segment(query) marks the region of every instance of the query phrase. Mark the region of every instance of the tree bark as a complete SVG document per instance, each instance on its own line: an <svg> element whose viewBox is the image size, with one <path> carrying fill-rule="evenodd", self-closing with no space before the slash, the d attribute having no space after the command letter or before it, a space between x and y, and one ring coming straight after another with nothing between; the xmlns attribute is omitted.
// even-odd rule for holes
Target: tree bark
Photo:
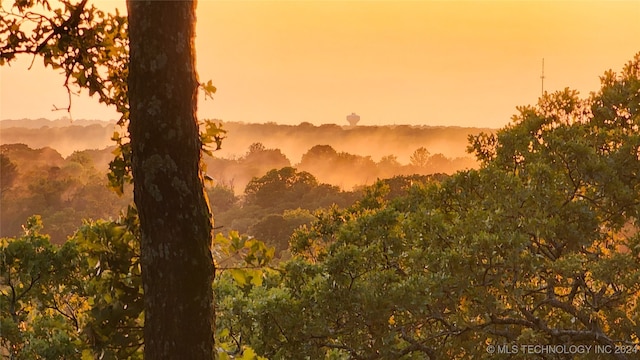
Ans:
<svg viewBox="0 0 640 360"><path fill-rule="evenodd" d="M201 147L196 116L198 82L195 67L194 37L195 31L195 1L150 1L128 0L130 48L129 78L130 132L134 186L134 200L139 213L142 236L141 247L141 258L145 305L144 354L146 359L214 359L214 318L212 284L215 269L211 253L211 216L205 196L199 169Z"/></svg>

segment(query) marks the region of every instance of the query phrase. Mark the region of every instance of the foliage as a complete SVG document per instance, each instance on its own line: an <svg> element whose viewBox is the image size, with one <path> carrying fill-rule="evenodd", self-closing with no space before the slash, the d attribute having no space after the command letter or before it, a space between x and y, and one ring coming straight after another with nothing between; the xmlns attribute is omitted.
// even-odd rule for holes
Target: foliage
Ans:
<svg viewBox="0 0 640 360"><path fill-rule="evenodd" d="M261 143L254 143L249 146L249 149L245 156L240 159L247 167L255 167L263 171L273 169L277 169L290 166L290 162L284 154L278 149L268 149Z"/></svg>
<svg viewBox="0 0 640 360"><path fill-rule="evenodd" d="M427 166L427 164L431 155L429 151L424 147L420 147L414 151L410 158L410 163L415 166L418 167L423 167Z"/></svg>
<svg viewBox="0 0 640 360"><path fill-rule="evenodd" d="M222 124L208 119L206 119L202 121L201 120L200 141L203 145L203 152L208 155L212 157L214 151L220 150L222 146L222 142L225 137L226 131L222 128ZM212 86L210 80L207 86ZM215 148L210 146L215 142Z"/></svg>
<svg viewBox="0 0 640 360"><path fill-rule="evenodd" d="M289 203L300 199L304 193L308 192L311 188L318 185L317 180L310 173L304 172L299 172L294 168L290 167L286 167L279 170L274 169L268 172L265 176L251 180L245 189L246 200L248 204L254 204L263 207L271 206L275 203Z"/></svg>
<svg viewBox="0 0 640 360"><path fill-rule="evenodd" d="M213 287L217 297L217 335L220 358L357 358L378 359L493 358L485 346L496 344L562 344L638 345L640 278L640 53L619 74L609 71L601 78L602 89L585 100L569 89L543 96L536 106L519 107L511 125L495 133L472 137L470 147L482 164L480 169L459 172L443 180L397 178L365 188L361 199L347 208L332 207L316 214L314 222L298 229L290 240L292 259L270 268L276 250L253 238L233 232L215 237L216 263L222 271ZM0 306L1 354L20 359L140 358L143 292L140 279L139 228L136 212L131 208L117 221L86 222L65 245L54 245L41 233L42 223L36 216L28 220L22 236L0 240ZM83 2L52 13L50 18L25 12L34 2L14 2L22 17L3 8L0 23L1 61L10 61L18 53L42 53L47 65L65 69L66 80L114 102L121 101L127 90L108 81L95 83L103 71L125 71L126 38L118 37L113 45L99 35L115 31L119 37L125 27L116 16L100 14ZM320 186L311 174L287 166L252 181L246 189L246 203L259 211L276 203L291 203L316 189L329 194L333 188ZM77 154L66 169L52 167L46 170L49 181L30 184L42 203L59 205L74 183L58 172L81 173L88 162ZM359 164L366 170L373 161L324 147L311 153L332 158L332 164ZM127 142L119 140L123 170L115 180L127 177ZM96 53L100 56L115 50L118 56L92 59L86 68L84 56ZM282 220L306 220L306 214L282 213ZM29 21L37 26L32 38L20 26ZM223 134L215 125L208 134L214 141ZM602 354L574 355L575 359L598 359ZM527 358L528 354L508 354L509 359ZM264 225L281 220L270 214ZM209 82L205 85L210 93L215 90ZM49 8L47 0L36 3ZM444 160L434 155L428 161ZM252 152L265 151L256 145Z"/></svg>
<svg viewBox="0 0 640 360"><path fill-rule="evenodd" d="M50 244L47 236L39 234L43 224L38 217L30 217L24 228L24 235L15 241L3 238L0 243L0 279L2 279L0 290L0 334L0 352L14 359L27 359L45 356L52 359L79 358L74 349L82 344L77 334L81 327L76 311L82 308L77 299L65 290L77 288L78 284L74 278L74 273L80 261L79 253L71 242L60 248Z"/></svg>
<svg viewBox="0 0 640 360"><path fill-rule="evenodd" d="M2 313L2 352L7 351L11 358L83 359L92 354L106 359L123 358L140 358L138 351L142 344L142 292L138 261L139 236L135 211L129 208L129 212L116 222L100 221L83 225L73 238L61 246L51 244L47 236L39 234L42 227L39 216L28 219L23 236L16 238L2 238L1 252L3 285L0 302Z"/></svg>
<svg viewBox="0 0 640 360"><path fill-rule="evenodd" d="M53 8L49 1L14 1L7 10L6 3L0 10L1 17L0 26L0 65L14 60L16 55L27 54L41 56L45 66L63 70L65 77L64 85L71 96L72 88L88 90L90 95L98 94L100 101L108 105L114 105L123 116L123 120L127 118L126 84L128 57L128 42L126 22L126 16L121 16L116 9L116 14L106 14L92 5L88 6L86 0L76 3L65 0L58 2L59 8ZM71 103L64 110L70 110Z"/></svg>
<svg viewBox="0 0 640 360"><path fill-rule="evenodd" d="M631 345L638 349L637 325L640 321L640 239L638 217L640 206L639 55L619 74L605 73L601 91L584 100L569 90L544 95L536 107L521 107L512 125L492 135L482 135L472 140L471 147L482 161L482 169L460 172L442 182L414 183L403 197L388 198L389 186L381 183L366 190L364 198L345 210L334 208L318 214L314 224L295 233L290 242L295 258L281 265L281 271L267 274L260 286L254 284L240 291L219 283L221 324L229 326L228 336L270 358L467 358L492 358L497 355L486 353L486 345L517 344ZM599 359L609 354L571 354L572 358ZM508 354L509 358L528 358L528 354Z"/></svg>
<svg viewBox="0 0 640 360"><path fill-rule="evenodd" d="M396 176L429 175L444 173L451 174L455 171L477 167L476 163L468 158L448 158L439 153L433 155L424 147L419 148L410 156L410 164L401 164L398 160L396 154L383 156L377 163L372 160L370 156L363 156L342 152L338 152L332 147L328 145L316 145L309 149L303 156L297 167L300 170L312 173L319 181L338 186L344 189L355 188L364 185L370 185L377 179L384 179Z"/></svg>
<svg viewBox="0 0 640 360"><path fill-rule="evenodd" d="M131 206L118 221L104 221L88 222L79 229L71 241L76 242L79 250L83 255L86 268L83 280L85 292L90 309L86 323L83 329L94 353L110 358L141 358L140 350L143 343L142 329L143 323L143 295L139 260L140 254L140 233L137 212Z"/></svg>
<svg viewBox="0 0 640 360"><path fill-rule="evenodd" d="M127 78L128 74L129 48L127 18L116 10L115 14L104 13L93 5L87 6L88 0L83 0L76 4L69 0L58 0L58 8L53 8L48 0L34 2L15 0L10 8L0 7L0 50L0 65L14 61L17 55L26 54L34 56L32 62L38 57L42 57L45 67L62 70L65 76L64 86L69 96L67 106L54 110L65 110L71 115L72 94L86 89L91 96L97 95L99 102L114 107L122 115L118 123L124 128L129 118ZM112 187L122 194L124 183L130 181L130 148L128 144L128 136L116 132L112 138L118 146L114 153L115 157L110 166L112 171L109 176Z"/></svg>
<svg viewBox="0 0 640 360"><path fill-rule="evenodd" d="M25 218L35 213L41 215L45 232L50 236L53 243L61 244L78 229L84 219L108 218L124 209L131 200L130 196L120 198L108 189L104 173L95 168L93 160L88 151L76 152L64 159L56 152L51 149L35 150L15 144L13 145L4 145L0 148L2 155L17 165L20 170L16 175L13 186L2 192L3 201L0 216L2 227L0 236L17 236L21 234L21 225Z"/></svg>
<svg viewBox="0 0 640 360"><path fill-rule="evenodd" d="M0 352L12 359L138 359L142 358L143 295L139 259L139 246L140 236L139 223L135 209L130 208L116 221L86 222L65 245L52 245L47 236L41 234L42 224L38 216L28 219L23 235L15 238L3 238L0 243L0 315ZM232 232L227 238L219 234L215 240L216 259L223 278L234 281L233 286L261 285L265 274L265 267L273 259L274 249L257 240ZM238 354L224 349L232 349L224 330L219 332L221 340L218 344L221 358L256 359L251 348L244 346Z"/></svg>
<svg viewBox="0 0 640 360"><path fill-rule="evenodd" d="M344 152L338 152L332 147L328 145L317 145L309 149L307 153L303 154L300 164L297 166L300 170L315 174L326 183L335 184L343 188L348 189L356 183L363 184L369 184L378 177L378 170L375 162L368 156L365 157ZM364 179L354 183L355 178Z"/></svg>
<svg viewBox="0 0 640 360"><path fill-rule="evenodd" d="M216 214L216 220L218 225L252 235L264 241L270 246L274 246L279 254L288 248L288 239L296 228L309 223L312 218L311 211L334 205L345 206L353 202L357 195L352 192L342 192L339 188L325 184L319 184L313 175L305 172L298 172L295 168L286 167L278 170L274 169L270 171L263 177L252 179L246 188L244 198L227 211Z"/></svg>
<svg viewBox="0 0 640 360"><path fill-rule="evenodd" d="M310 224L314 218L310 211L303 209L297 209L295 210L285 210L283 214L270 214L260 219L249 228L248 232L252 234L266 243L274 247L278 253L288 249L289 245L289 239L291 235L295 230L304 225Z"/></svg>
<svg viewBox="0 0 640 360"><path fill-rule="evenodd" d="M125 183L131 183L131 152L127 128L129 117L128 87L127 82L129 70L129 44L127 16L119 13L116 8L115 14L107 13L89 4L87 0L82 0L76 3L70 0L57 0L54 5L49 0L27 1L16 0L0 5L0 66L11 63L20 55L33 55L32 64L38 56L42 58L45 67L63 71L65 78L63 85L66 89L69 96L67 105L63 107L54 106L54 110L64 110L71 114L72 104L72 95L87 90L90 96L97 96L99 102L115 108L121 116L118 123L122 129L113 134L112 139L118 146L113 152L114 158L110 165L109 181L112 188L122 195ZM200 136L203 152L208 154L220 148L226 132L219 123L209 120L205 120L200 123L202 130ZM210 80L199 85L206 97L212 98L217 89ZM215 149L209 146L215 142Z"/></svg>
<svg viewBox="0 0 640 360"><path fill-rule="evenodd" d="M232 189L221 185L216 184L215 186L207 188L207 193L212 212L214 214L219 214L227 211L231 209L238 200Z"/></svg>
<svg viewBox="0 0 640 360"><path fill-rule="evenodd" d="M65 70L65 85L71 98L70 79L74 88L88 90L90 96L97 94L101 103L114 106L121 115L120 124L124 126L130 116L130 142L122 141L127 136L113 135L118 146L109 181L121 194L125 180L135 176L135 201L140 212L141 251L145 297L145 354L149 357L179 353L212 355L214 343L212 322L214 313L210 290L215 271L211 256L211 214L203 192L203 185L199 167L204 140L215 140L219 149L223 131L218 126L206 123L201 137L194 121L198 85L210 96L215 90L211 82L201 85L196 83L193 48L195 3L168 3L156 6L134 2L128 4L129 25L124 17L103 13L83 0L77 5L65 0L61 1L62 8L52 8L47 0L33 3L16 0L10 9L1 8L0 35L0 65L15 58L16 54L25 53L43 57L45 66ZM98 350L100 359L110 347L107 337L91 326L90 344ZM168 66L157 72L156 58L152 58L159 51L170 63L179 62L189 64L187 73ZM140 293L139 286L124 286L118 296L135 296ZM174 47L172 52L162 48L166 40L186 44L188 51ZM126 303L113 306L105 299L117 319L121 306L126 317L130 311ZM193 327L197 330L190 336L178 326ZM96 318L97 323L112 322L110 326L120 326L118 322ZM53 192L45 188L45 201L50 204L49 194ZM158 84L168 85L168 91L158 91ZM54 187L67 187L65 183L54 181ZM184 306L188 302L198 300L197 306ZM123 338L137 340L126 331ZM173 180L170 184L162 180L162 175ZM165 26L175 29L175 33L166 32ZM167 306L174 308L172 314L166 311ZM111 281L122 282L118 275ZM154 276L159 273L164 277L159 280ZM128 25L132 29L129 43ZM110 331L108 325L99 330ZM132 325L126 321L125 326L130 329ZM67 111L72 107L70 98Z"/></svg>
<svg viewBox="0 0 640 360"><path fill-rule="evenodd" d="M18 175L17 165L9 159L3 152L0 156L0 193L3 194L13 186Z"/></svg>

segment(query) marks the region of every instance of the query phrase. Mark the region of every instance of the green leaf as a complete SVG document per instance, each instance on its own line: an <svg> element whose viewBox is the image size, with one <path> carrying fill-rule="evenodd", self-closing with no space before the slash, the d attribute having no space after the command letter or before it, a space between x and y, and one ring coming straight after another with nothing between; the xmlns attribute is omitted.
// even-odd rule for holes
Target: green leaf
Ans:
<svg viewBox="0 0 640 360"><path fill-rule="evenodd" d="M248 283L247 274L246 270L242 269L229 269L228 271L236 282L237 282L240 287L244 287Z"/></svg>
<svg viewBox="0 0 640 360"><path fill-rule="evenodd" d="M255 286L262 286L263 282L263 278L262 274L263 274L262 270L258 269L248 269L247 271L250 279L250 283Z"/></svg>
<svg viewBox="0 0 640 360"><path fill-rule="evenodd" d="M93 360L94 358L92 351L88 349L86 349L82 351L81 360Z"/></svg>
<svg viewBox="0 0 640 360"><path fill-rule="evenodd" d="M208 80L206 83L202 83L201 86L202 87L205 94L205 98L213 99L213 95L217 90L215 86L213 85L212 80Z"/></svg>

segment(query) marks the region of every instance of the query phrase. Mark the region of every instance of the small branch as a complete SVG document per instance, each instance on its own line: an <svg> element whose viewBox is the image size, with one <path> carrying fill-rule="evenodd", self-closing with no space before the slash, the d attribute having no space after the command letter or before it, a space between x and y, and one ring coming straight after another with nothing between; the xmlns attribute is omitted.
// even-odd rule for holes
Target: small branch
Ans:
<svg viewBox="0 0 640 360"><path fill-rule="evenodd" d="M34 53L37 54L46 46L47 42L57 35L60 35L64 33L68 33L70 29L78 25L82 13L88 1L89 0L83 0L79 3L71 14L69 18L60 25L54 28L52 32L36 47Z"/></svg>
<svg viewBox="0 0 640 360"><path fill-rule="evenodd" d="M411 346L402 351L401 355L405 355L410 353L414 351L420 351L427 355L429 359L434 359L436 358L434 349L425 345L421 343L415 339L407 335L403 326L400 330L401 330L401 339L405 340L411 344Z"/></svg>

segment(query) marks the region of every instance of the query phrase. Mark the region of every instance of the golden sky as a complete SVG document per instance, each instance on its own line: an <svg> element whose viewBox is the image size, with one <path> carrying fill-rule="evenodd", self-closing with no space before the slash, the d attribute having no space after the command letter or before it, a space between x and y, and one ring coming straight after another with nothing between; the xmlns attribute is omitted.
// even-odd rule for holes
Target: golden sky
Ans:
<svg viewBox="0 0 640 360"><path fill-rule="evenodd" d="M535 103L541 92L541 62L545 61L545 90L554 91L567 87L577 89L585 96L599 87L599 76L607 69L618 70L640 50L640 1L355 1L335 0L313 1L235 1L201 0L198 5L197 40L197 62L200 80L211 79L218 89L214 100L199 101L199 117L234 121L296 124L305 121L318 125L328 123L346 125L346 115L355 112L361 115L360 125L402 124L501 127L508 123L517 106ZM66 94L61 85L63 79L52 70L39 68L26 71L30 58L0 69L0 118L58 118L66 114L50 111L53 105L66 106ZM73 99L72 117L76 119L112 119L118 116L85 96ZM124 8L124 1L94 0L99 6Z"/></svg>

